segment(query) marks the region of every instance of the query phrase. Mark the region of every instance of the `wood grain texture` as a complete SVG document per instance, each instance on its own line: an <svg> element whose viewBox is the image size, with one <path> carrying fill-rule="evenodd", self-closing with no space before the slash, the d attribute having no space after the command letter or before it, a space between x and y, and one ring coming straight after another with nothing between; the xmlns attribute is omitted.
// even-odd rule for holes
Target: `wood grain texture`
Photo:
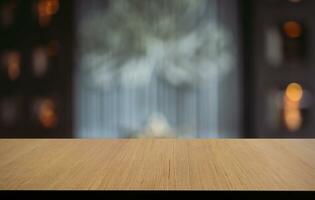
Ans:
<svg viewBox="0 0 315 200"><path fill-rule="evenodd" d="M0 144L0 189L84 189L153 190L258 190L315 190L315 140L296 140L292 139L280 140L250 139L221 139L201 140L195 139L191 140L171 139L121 139L117 140L55 139L1 139Z"/></svg>

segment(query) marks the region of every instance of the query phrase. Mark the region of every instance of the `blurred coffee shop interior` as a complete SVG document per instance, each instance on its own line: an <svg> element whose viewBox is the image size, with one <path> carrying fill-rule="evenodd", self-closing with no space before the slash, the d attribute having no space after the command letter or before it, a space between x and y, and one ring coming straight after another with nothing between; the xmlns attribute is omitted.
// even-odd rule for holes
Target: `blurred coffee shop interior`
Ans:
<svg viewBox="0 0 315 200"><path fill-rule="evenodd" d="M133 138L150 137L163 138L167 137L184 138L311 138L315 136L315 107L314 103L315 81L315 0L111 0L0 0L0 138Z"/></svg>

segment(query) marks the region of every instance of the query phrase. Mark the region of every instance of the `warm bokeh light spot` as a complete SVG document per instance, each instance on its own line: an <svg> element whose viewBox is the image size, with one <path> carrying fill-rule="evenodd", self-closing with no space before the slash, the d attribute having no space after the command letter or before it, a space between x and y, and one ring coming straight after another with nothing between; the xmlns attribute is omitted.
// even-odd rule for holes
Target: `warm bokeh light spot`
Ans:
<svg viewBox="0 0 315 200"><path fill-rule="evenodd" d="M303 89L301 85L297 83L291 83L287 86L283 100L284 106L284 121L286 126L289 131L294 132L300 129L302 125L302 119L300 105L303 95Z"/></svg>
<svg viewBox="0 0 315 200"><path fill-rule="evenodd" d="M56 126L57 121L57 117L56 113L55 106L54 102L50 99L46 99L42 101L39 108L39 116L38 116L41 123L44 127L48 128L52 128Z"/></svg>
<svg viewBox="0 0 315 200"><path fill-rule="evenodd" d="M286 35L291 38L297 38L301 36L302 32L302 28L300 24L301 23L299 23L295 21L288 21L287 23L286 21L283 27L283 29Z"/></svg>
<svg viewBox="0 0 315 200"><path fill-rule="evenodd" d="M59 8L59 0L39 0L36 7L38 18L40 26L47 26L50 24L52 16L57 13L57 12Z"/></svg>
<svg viewBox="0 0 315 200"><path fill-rule="evenodd" d="M5 67L7 71L8 78L12 81L15 81L20 76L21 70L21 57L20 53L16 51L11 51L13 52L9 52L5 53L2 59L3 64Z"/></svg>
<svg viewBox="0 0 315 200"><path fill-rule="evenodd" d="M285 110L285 120L287 128L291 131L294 132L300 129L302 123L302 119L300 111L297 109L293 109L291 110Z"/></svg>
<svg viewBox="0 0 315 200"><path fill-rule="evenodd" d="M303 89L301 85L297 83L292 83L288 85L286 89L285 95L292 101L300 101L303 95Z"/></svg>

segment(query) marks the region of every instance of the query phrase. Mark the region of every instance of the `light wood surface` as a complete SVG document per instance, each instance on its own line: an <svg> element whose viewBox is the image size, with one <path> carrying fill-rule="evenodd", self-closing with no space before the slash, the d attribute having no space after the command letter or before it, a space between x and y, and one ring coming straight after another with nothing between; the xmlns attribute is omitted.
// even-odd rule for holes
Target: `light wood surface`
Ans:
<svg viewBox="0 0 315 200"><path fill-rule="evenodd" d="M111 140L51 139L47 140L37 139L1 139L0 144L0 189L91 189L113 189L124 190L128 189L145 190L176 190L180 189L211 190L315 190L315 140L295 140L235 139L226 140L220 139L207 140L157 139L129 139Z"/></svg>

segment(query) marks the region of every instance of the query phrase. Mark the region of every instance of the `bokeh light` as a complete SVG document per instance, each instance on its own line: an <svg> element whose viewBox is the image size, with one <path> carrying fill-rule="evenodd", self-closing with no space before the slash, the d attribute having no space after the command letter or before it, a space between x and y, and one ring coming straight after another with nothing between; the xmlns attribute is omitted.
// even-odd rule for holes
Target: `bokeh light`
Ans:
<svg viewBox="0 0 315 200"><path fill-rule="evenodd" d="M9 51L4 54L2 58L2 62L6 69L8 78L12 81L14 81L18 79L21 73L21 56L19 52L15 51Z"/></svg>
<svg viewBox="0 0 315 200"><path fill-rule="evenodd" d="M286 95L289 99L289 100L297 102L298 101L300 101L303 95L303 89L301 85L297 83L291 83L287 86L285 94L286 94Z"/></svg>
<svg viewBox="0 0 315 200"><path fill-rule="evenodd" d="M283 29L286 35L291 38L296 38L300 37L302 33L302 29L301 24L295 21L287 21L289 22L285 22L283 26Z"/></svg>
<svg viewBox="0 0 315 200"><path fill-rule="evenodd" d="M301 85L297 83L290 83L287 87L285 92L284 99L284 119L285 125L288 130L292 132L296 132L297 131L301 128L302 124L302 118L300 105L303 95L303 89Z"/></svg>
<svg viewBox="0 0 315 200"><path fill-rule="evenodd" d="M44 27L49 25L51 21L52 16L57 13L57 12L59 8L59 0L39 0L37 4L36 9L38 17L38 21L40 25Z"/></svg>
<svg viewBox="0 0 315 200"><path fill-rule="evenodd" d="M43 126L47 128L51 128L55 127L57 122L56 107L54 102L50 99L44 99L44 100L40 102L39 109L38 118Z"/></svg>

